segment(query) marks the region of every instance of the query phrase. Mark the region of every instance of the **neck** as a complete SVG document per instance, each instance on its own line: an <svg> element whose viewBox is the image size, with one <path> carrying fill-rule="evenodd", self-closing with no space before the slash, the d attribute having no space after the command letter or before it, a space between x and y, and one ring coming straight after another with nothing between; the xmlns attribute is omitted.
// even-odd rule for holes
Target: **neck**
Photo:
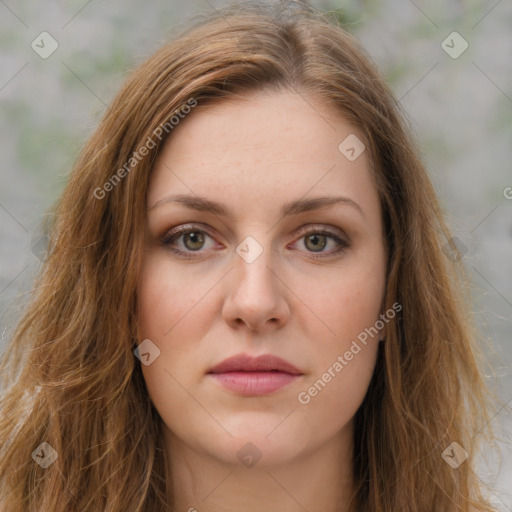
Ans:
<svg viewBox="0 0 512 512"><path fill-rule="evenodd" d="M352 423L335 437L330 439L310 453L303 453L291 460L286 460L281 463L263 464L263 458L250 468L240 464L230 464L206 452L193 450L165 427L164 436L167 453L171 454L169 458L169 466L173 496L174 510L192 512L237 512L241 510L245 512L283 512L300 512L318 510L333 512L352 512L349 503L353 489L352 460L353 462Z"/></svg>

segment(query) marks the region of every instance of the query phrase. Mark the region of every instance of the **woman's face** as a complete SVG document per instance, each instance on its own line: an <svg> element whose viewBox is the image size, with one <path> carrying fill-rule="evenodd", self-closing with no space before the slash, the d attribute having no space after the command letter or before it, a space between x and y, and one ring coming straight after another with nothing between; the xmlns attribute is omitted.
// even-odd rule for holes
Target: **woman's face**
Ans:
<svg viewBox="0 0 512 512"><path fill-rule="evenodd" d="M386 252L378 194L370 175L368 154L354 137L363 138L357 130L314 98L292 93L260 93L247 96L248 101L219 102L200 110L200 104L174 129L157 160L151 179L147 199L148 234L138 295L139 311L139 343L146 340L140 350L147 390L164 423L167 441L228 463L243 463L260 457L259 465L289 461L339 439L350 440L353 416L363 400L375 366L379 335L374 326L382 328L381 314L385 285ZM266 354L284 359L296 368L294 373L272 361L262 369L242 363L215 374L208 373L227 358L242 354L253 358ZM315 198L340 198L339 202L326 203Z"/></svg>

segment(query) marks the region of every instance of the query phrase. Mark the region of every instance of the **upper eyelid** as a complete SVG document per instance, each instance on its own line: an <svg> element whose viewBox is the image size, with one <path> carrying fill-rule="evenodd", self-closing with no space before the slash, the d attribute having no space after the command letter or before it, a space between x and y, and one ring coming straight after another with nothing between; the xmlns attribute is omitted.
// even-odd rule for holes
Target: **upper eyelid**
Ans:
<svg viewBox="0 0 512 512"><path fill-rule="evenodd" d="M173 227L165 231L163 235L164 238L168 236L177 235L190 230L191 231L195 230L204 232L210 236L214 236L210 232L217 233L217 230L201 223L184 223ZM331 234L343 237L348 238L346 231L341 228L322 223L312 223L312 225L303 226L296 231L299 233L306 233L312 231L325 231L332 232Z"/></svg>
<svg viewBox="0 0 512 512"><path fill-rule="evenodd" d="M326 235L335 238L339 238L340 241L348 245L350 242L350 238L342 228L337 228L319 223L315 225L309 225L299 228L298 233L298 240L310 233L325 232ZM214 240L215 235L210 233L213 229L206 226L200 223L186 223L174 227L168 230L162 237L162 241L166 242L184 235L186 232L197 231L203 232L208 236Z"/></svg>

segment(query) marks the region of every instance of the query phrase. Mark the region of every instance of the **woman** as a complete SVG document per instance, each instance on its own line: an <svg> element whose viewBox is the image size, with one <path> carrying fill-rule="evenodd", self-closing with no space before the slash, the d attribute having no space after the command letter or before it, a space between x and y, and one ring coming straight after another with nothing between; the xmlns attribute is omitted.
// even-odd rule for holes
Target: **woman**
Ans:
<svg viewBox="0 0 512 512"><path fill-rule="evenodd" d="M136 70L114 100L96 132L82 150L55 213L50 248L33 303L20 324L2 363L7 389L2 402L2 510L105 511L335 510L372 512L493 511L475 471L480 442L490 438L491 395L483 380L468 308L463 299L464 274L432 189L393 97L367 55L341 27L300 3L246 3L230 6L198 21Z"/></svg>

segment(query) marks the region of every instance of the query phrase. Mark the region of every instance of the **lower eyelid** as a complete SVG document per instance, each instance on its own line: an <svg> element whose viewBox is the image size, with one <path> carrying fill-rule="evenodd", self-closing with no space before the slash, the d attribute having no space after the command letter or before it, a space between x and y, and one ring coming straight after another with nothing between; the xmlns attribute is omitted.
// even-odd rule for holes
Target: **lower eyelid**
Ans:
<svg viewBox="0 0 512 512"><path fill-rule="evenodd" d="M303 232L296 238L294 244L296 244L307 236L314 235L326 236L332 240L337 244L337 248L330 251L316 253L312 251L304 251L314 256L318 255L319 258L323 257L327 258L331 255L335 255L348 248L350 243L337 234L328 231L324 229L319 228ZM190 255L192 258L194 253L200 254L206 251L203 247L197 251L178 249L171 242L178 240L187 233L194 232L202 233L214 241L215 241L214 235L211 235L205 230L201 228L195 228L192 226L165 234L161 241L164 246L176 253Z"/></svg>

